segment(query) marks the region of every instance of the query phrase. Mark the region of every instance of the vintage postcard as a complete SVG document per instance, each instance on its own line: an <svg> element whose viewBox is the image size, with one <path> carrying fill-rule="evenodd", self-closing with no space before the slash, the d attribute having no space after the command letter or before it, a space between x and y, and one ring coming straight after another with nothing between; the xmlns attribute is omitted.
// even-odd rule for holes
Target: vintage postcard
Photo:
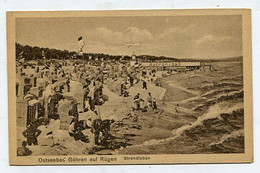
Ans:
<svg viewBox="0 0 260 173"><path fill-rule="evenodd" d="M165 10L119 11L7 12L8 68L9 116L9 149L11 165L123 164L164 164L187 163L253 163L252 67L251 36L251 11L247 9L226 9L224 10Z"/></svg>

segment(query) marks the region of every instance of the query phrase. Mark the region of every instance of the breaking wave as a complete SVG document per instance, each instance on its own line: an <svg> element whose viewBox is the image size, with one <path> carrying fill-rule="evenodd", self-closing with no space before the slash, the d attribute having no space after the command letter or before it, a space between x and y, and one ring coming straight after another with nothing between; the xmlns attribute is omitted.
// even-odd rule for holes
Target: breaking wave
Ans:
<svg viewBox="0 0 260 173"><path fill-rule="evenodd" d="M225 89L221 89L213 90L209 91L201 95L203 97L209 97L215 95L219 93L226 93L234 91L237 91L237 89L227 88L223 88Z"/></svg>
<svg viewBox="0 0 260 173"><path fill-rule="evenodd" d="M230 86L239 87L243 85L242 83L236 82L231 82L221 81L223 82L219 82L219 83L215 85L218 87Z"/></svg>
<svg viewBox="0 0 260 173"><path fill-rule="evenodd" d="M167 142L169 142L181 136L184 132L192 129L198 126L202 126L204 121L211 119L216 119L214 118L222 119L221 114L230 114L234 111L241 109L243 109L243 103L239 103L231 107L227 107L228 103L222 102L220 103L210 107L206 113L199 117L198 118L197 120L192 123L181 127L172 131L172 133L173 137L168 138L159 140L150 140L143 143L142 145L150 145L167 144Z"/></svg>
<svg viewBox="0 0 260 173"><path fill-rule="evenodd" d="M215 85L212 83L206 83L206 84L201 86L200 88L204 90L208 90L214 88Z"/></svg>
<svg viewBox="0 0 260 173"><path fill-rule="evenodd" d="M237 91L230 92L226 94L222 94L217 97L216 100L219 101L228 100L238 98L243 98L243 95L244 93L242 88L241 90Z"/></svg>
<svg viewBox="0 0 260 173"><path fill-rule="evenodd" d="M244 131L245 130L242 129L234 131L229 134L227 134L223 135L219 141L217 142L213 142L208 146L220 145L229 140L230 139L235 139L239 137L243 137L244 135Z"/></svg>
<svg viewBox="0 0 260 173"><path fill-rule="evenodd" d="M207 83L201 86L200 89L205 90L210 90L215 88L224 87L241 87L244 85L240 82L230 81L224 80L222 81L221 81L218 83Z"/></svg>
<svg viewBox="0 0 260 173"><path fill-rule="evenodd" d="M239 103L234 106L229 108L230 107L222 107L221 105L225 104L226 103L221 103L210 107L207 112L201 116L194 122L192 124L183 126L177 129L172 132L174 136L179 136L185 132L185 131L195 127L198 126L203 125L203 123L205 120L217 118L221 118L220 115L224 113L227 114L231 114L232 112L243 108L243 104L241 103Z"/></svg>
<svg viewBox="0 0 260 173"><path fill-rule="evenodd" d="M200 96L194 96L196 97L192 97L178 102L174 102L177 103L181 103L182 104L190 102L194 102L198 101L196 102L201 101L205 101L208 99L206 97Z"/></svg>
<svg viewBox="0 0 260 173"><path fill-rule="evenodd" d="M238 91L234 91L227 93L222 93L216 96L216 98L210 99L209 99L203 104L197 105L197 106L192 109L196 111L199 110L203 110L210 106L214 105L214 104L226 101L235 99L239 98L243 98L243 91L242 89Z"/></svg>

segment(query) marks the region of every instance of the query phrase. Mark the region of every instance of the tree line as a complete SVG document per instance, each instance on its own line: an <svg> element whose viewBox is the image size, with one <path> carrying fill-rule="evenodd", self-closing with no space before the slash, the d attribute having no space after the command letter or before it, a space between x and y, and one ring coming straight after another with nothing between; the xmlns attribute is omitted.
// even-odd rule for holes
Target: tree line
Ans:
<svg viewBox="0 0 260 173"><path fill-rule="evenodd" d="M24 58L26 61L35 60L40 60L44 58L44 56L46 60L54 59L61 60L67 60L73 58L78 58L86 60L89 60L89 57L101 59L101 58L106 59L112 59L119 60L122 56L109 55L101 53L83 53L82 55L78 55L78 53L74 51L65 50L53 49L40 47L36 46L22 45L18 43L17 42L15 46L16 50L16 59ZM130 59L129 55L128 58Z"/></svg>
<svg viewBox="0 0 260 173"><path fill-rule="evenodd" d="M113 60L130 60L132 56L124 55L125 56L119 55L111 55L100 53L83 53L82 55L78 55L78 53L74 51L64 50L55 49L49 48L45 48L36 46L22 45L18 43L15 44L16 52L16 59L24 58L26 61L35 60L42 60L45 56L46 60L54 59L61 60L66 60L74 58L86 60L89 60L89 57L92 57L92 59L96 59ZM201 59L182 59L171 57L160 56L146 55L138 55L137 54L136 59L140 59L148 61L164 60L165 61L195 61L208 62L209 60ZM209 61L213 62L220 61L229 61L240 60L243 58L241 57L231 57L233 58L217 59L213 59Z"/></svg>

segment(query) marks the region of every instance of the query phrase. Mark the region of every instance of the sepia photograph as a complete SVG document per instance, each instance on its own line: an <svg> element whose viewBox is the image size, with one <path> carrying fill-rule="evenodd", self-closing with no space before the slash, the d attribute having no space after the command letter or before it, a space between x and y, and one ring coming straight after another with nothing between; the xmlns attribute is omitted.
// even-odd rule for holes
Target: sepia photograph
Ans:
<svg viewBox="0 0 260 173"><path fill-rule="evenodd" d="M7 12L9 116L9 128L10 164L17 165L60 164L150 164L252 162L253 155L252 122L251 23L249 10L164 10L138 11L44 12Z"/></svg>

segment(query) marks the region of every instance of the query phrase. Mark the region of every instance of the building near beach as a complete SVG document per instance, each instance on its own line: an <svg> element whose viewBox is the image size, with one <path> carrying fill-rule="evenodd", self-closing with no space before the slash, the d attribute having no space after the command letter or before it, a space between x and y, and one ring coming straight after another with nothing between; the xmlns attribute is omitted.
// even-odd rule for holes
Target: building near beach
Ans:
<svg viewBox="0 0 260 173"><path fill-rule="evenodd" d="M180 62L174 61L166 62L162 61L159 61L155 62L141 62L142 66L145 68L154 68L158 70L186 70L199 69L205 66L209 66L210 64L203 63L198 61L194 61Z"/></svg>

